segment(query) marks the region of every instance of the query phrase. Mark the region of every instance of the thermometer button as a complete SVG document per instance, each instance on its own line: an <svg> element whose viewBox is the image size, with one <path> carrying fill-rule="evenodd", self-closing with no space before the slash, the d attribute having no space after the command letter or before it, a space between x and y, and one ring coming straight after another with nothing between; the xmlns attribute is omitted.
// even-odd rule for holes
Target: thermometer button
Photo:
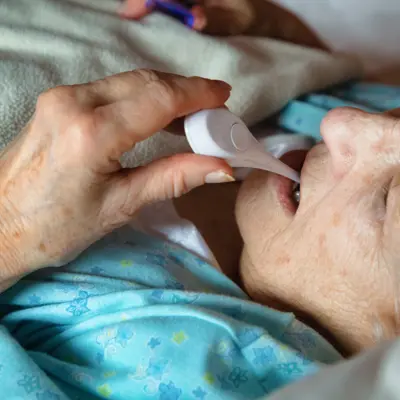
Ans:
<svg viewBox="0 0 400 400"><path fill-rule="evenodd" d="M248 149L249 143L249 136L246 131L243 130L242 125L238 123L234 123L231 128L230 134L232 143L236 150L240 151L244 151Z"/></svg>

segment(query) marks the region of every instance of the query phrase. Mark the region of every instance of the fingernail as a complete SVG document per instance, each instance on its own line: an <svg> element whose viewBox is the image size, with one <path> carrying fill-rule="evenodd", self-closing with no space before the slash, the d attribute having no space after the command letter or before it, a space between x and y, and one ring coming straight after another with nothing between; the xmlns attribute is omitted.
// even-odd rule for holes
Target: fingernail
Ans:
<svg viewBox="0 0 400 400"><path fill-rule="evenodd" d="M230 182L234 182L235 180L232 176L223 171L214 171L216 172L209 173L205 178L205 183L209 184L226 183Z"/></svg>
<svg viewBox="0 0 400 400"><path fill-rule="evenodd" d="M227 83L224 81L218 80L214 80L214 82L220 86L222 88L226 90L232 91L230 90L232 90L232 86Z"/></svg>

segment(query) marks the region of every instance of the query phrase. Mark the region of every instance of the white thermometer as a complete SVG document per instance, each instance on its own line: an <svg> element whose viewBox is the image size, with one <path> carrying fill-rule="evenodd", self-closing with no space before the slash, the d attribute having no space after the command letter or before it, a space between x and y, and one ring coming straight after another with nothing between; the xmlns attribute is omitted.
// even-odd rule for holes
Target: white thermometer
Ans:
<svg viewBox="0 0 400 400"><path fill-rule="evenodd" d="M298 173L266 151L263 147L251 133L242 120L223 107L218 109L204 110L190 115L185 118L184 126L187 139L194 153L203 155L212 156L224 159L233 167L239 167L254 168L269 171L286 177L298 183L301 181Z"/></svg>

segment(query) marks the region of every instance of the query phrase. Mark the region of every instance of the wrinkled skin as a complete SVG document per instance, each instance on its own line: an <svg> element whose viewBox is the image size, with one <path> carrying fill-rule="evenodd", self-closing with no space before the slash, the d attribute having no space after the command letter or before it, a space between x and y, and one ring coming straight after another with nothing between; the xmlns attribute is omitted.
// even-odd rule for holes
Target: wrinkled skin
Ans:
<svg viewBox="0 0 400 400"><path fill-rule="evenodd" d="M215 183L233 180L231 168L222 160L190 154L183 154L156 161L144 167L133 169L122 169L119 160L122 154L178 118L201 109L223 106L230 93L230 87L226 83L198 78L187 78L145 70L138 70L121 74L88 84L53 88L39 97L35 114L20 136L5 149L0 159L0 278L2 290L22 275L49 265L61 265L72 259L94 242L110 231L127 223L142 206L157 201L177 197L206 182Z"/></svg>
<svg viewBox="0 0 400 400"><path fill-rule="evenodd" d="M256 173L242 186L237 203L237 220L245 243L241 265L241 277L246 289L256 301L286 309L303 311L334 334L346 351L353 352L369 346L382 339L393 337L398 333L399 265L400 251L400 120L390 115L374 115L351 109L337 109L329 113L320 127L325 144L319 144L308 153L301 172L301 199L297 212L290 196L292 185L285 179L272 174Z"/></svg>

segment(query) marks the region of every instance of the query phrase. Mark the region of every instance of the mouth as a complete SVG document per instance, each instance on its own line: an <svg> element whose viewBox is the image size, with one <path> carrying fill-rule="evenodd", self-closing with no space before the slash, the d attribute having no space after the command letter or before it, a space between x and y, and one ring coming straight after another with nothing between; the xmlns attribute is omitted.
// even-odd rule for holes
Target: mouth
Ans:
<svg viewBox="0 0 400 400"><path fill-rule="evenodd" d="M299 185L294 183L287 178L281 176L275 175L273 179L273 184L276 188L278 200L283 208L288 212L295 215L301 199L300 193L297 194L295 193L296 189L299 189ZM306 157L307 151L302 150L300 151L293 151L285 154L281 159L287 165L299 172L300 172L304 163Z"/></svg>

